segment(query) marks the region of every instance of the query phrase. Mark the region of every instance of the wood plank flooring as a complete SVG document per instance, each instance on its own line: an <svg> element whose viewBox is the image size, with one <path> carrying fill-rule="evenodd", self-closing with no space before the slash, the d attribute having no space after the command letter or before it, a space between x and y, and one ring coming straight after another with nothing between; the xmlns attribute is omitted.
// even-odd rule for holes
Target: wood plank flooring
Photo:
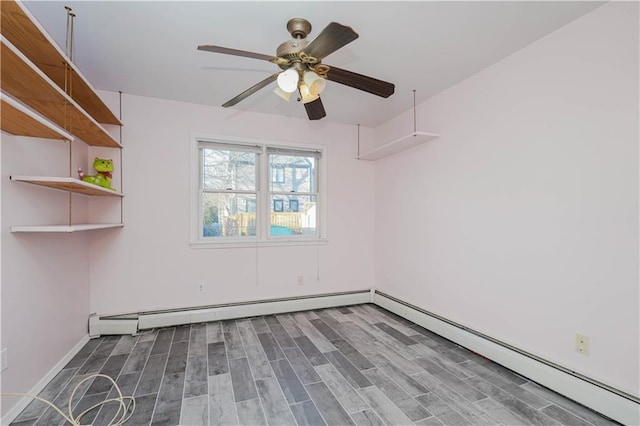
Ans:
<svg viewBox="0 0 640 426"><path fill-rule="evenodd" d="M611 425L615 423L586 408L418 326L373 305L345 307L191 325L155 330L136 336L107 336L90 341L46 387L40 395L66 411L71 391L82 379L99 372L113 377L125 395L135 395L136 408L129 425L441 425ZM75 414L117 394L106 380L85 381L76 394L73 403ZM62 425L62 417L42 403L34 400L19 416L12 425ZM83 424L106 425L116 412L116 405L106 405L84 418Z"/></svg>

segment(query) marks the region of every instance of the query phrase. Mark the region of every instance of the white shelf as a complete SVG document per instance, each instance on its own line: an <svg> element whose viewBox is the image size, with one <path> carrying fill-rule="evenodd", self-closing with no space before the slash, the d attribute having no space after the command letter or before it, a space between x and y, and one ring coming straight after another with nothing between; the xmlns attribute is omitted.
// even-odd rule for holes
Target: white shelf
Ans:
<svg viewBox="0 0 640 426"><path fill-rule="evenodd" d="M108 196L123 197L122 193L85 182L81 180L69 177L56 177L34 176L10 176L11 181L15 181L24 182L56 189L68 191L85 195L98 196Z"/></svg>
<svg viewBox="0 0 640 426"><path fill-rule="evenodd" d="M427 132L416 131L406 136L400 138L394 141L381 146L367 153L359 155L357 158L360 160L366 160L371 161L386 157L411 148L423 143L437 139L441 135Z"/></svg>
<svg viewBox="0 0 640 426"><path fill-rule="evenodd" d="M9 229L13 233L68 233L114 228L120 228L125 225L122 223L111 223L107 224L85 224L63 225L26 226L14 226Z"/></svg>

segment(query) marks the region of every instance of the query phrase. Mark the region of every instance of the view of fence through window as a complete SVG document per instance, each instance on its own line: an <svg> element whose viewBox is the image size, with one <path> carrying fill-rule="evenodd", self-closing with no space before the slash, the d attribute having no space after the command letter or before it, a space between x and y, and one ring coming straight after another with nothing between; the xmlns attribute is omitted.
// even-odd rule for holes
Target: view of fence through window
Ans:
<svg viewBox="0 0 640 426"><path fill-rule="evenodd" d="M270 235L274 236L285 235L316 235L317 204L317 194L316 157L297 155L283 155L282 151L275 152L269 151L269 163L270 177L269 181L270 203Z"/></svg>
<svg viewBox="0 0 640 426"><path fill-rule="evenodd" d="M318 153L274 148L267 148L266 158L261 166L262 148L242 145L210 144L201 144L201 191L202 237L256 237L264 213L268 212L269 227L263 233L273 237L290 236L317 236L317 162L319 157ZM268 167L268 182L260 182L260 167ZM259 197L259 190L268 196Z"/></svg>

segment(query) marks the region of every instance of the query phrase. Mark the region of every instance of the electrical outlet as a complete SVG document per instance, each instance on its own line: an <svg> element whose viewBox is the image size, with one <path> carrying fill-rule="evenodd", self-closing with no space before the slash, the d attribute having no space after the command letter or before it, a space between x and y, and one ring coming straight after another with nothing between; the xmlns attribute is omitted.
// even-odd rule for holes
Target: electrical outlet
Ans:
<svg viewBox="0 0 640 426"><path fill-rule="evenodd" d="M203 293L205 290L205 284L203 283L198 283L197 286L197 292L199 293Z"/></svg>
<svg viewBox="0 0 640 426"><path fill-rule="evenodd" d="M589 355L590 349L590 340L588 336L577 333L575 339L575 345L576 351L585 355Z"/></svg>
<svg viewBox="0 0 640 426"><path fill-rule="evenodd" d="M298 275L297 278L297 285L299 286L303 286L304 284L304 276L302 275Z"/></svg>
<svg viewBox="0 0 640 426"><path fill-rule="evenodd" d="M4 348L0 353L0 371L4 371L8 366L7 352L7 348Z"/></svg>

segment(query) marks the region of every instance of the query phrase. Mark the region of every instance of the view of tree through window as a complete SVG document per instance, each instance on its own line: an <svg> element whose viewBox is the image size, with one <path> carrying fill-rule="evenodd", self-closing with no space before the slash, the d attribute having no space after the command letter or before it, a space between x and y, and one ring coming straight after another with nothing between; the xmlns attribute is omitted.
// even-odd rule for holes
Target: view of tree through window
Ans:
<svg viewBox="0 0 640 426"><path fill-rule="evenodd" d="M225 149L203 148L201 152L202 158L202 180L203 236L208 237L233 236L238 237L256 235L256 225L255 210L257 194L256 190L257 176L257 154L253 152L247 152Z"/></svg>

